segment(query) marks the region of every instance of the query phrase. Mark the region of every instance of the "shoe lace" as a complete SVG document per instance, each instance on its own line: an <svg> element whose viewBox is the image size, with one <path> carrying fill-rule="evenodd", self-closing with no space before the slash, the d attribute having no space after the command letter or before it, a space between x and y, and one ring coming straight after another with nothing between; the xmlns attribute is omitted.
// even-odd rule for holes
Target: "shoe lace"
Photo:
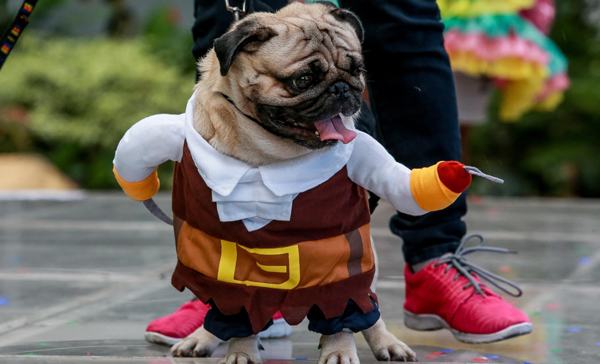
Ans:
<svg viewBox="0 0 600 364"><path fill-rule="evenodd" d="M454 281L461 275L466 278L469 282L462 290L473 287L475 292L485 297L485 292L480 288L486 284L475 279L471 273L474 272L480 277L504 292L514 297L519 297L523 294L519 286L515 283L478 266L466 260L465 256L474 252L483 251L499 253L507 253L516 254L517 252L502 248L484 246L485 241L482 235L478 234L472 234L463 238L456 251L439 259L433 266L436 267L443 264L447 264L445 275L450 269L454 268L457 272ZM465 243L473 238L478 238L479 242L476 246L465 248Z"/></svg>

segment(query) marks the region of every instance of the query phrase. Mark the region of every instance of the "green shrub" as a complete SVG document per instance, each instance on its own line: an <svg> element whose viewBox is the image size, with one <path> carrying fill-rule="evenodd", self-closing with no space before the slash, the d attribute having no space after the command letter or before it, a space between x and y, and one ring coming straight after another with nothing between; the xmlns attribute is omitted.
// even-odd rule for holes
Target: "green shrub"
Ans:
<svg viewBox="0 0 600 364"><path fill-rule="evenodd" d="M177 8L169 7L158 7L151 13L147 23L144 28L142 35L147 49L169 64L175 66L185 72L190 73L195 73L196 67L196 62L191 51L194 43L190 30L182 30L177 24L178 20L176 18L179 16Z"/></svg>
<svg viewBox="0 0 600 364"><path fill-rule="evenodd" d="M187 101L192 93L194 74L181 74L179 69L160 60L140 41L123 41L100 38L96 39L46 39L30 36L23 39L0 73L0 110L14 109L27 111L26 126L11 120L8 112L0 112L0 133L1 151L31 151L43 153L61 169L86 188L103 188L116 187L112 172L112 159L119 140L130 126L145 117L160 113L183 113ZM163 178L165 187L169 187L169 181Z"/></svg>

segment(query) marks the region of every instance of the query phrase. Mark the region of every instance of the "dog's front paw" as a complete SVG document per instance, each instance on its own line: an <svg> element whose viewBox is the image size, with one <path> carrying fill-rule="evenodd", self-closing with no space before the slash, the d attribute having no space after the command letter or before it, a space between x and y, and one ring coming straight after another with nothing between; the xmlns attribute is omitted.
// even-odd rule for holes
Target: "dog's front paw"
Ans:
<svg viewBox="0 0 600 364"><path fill-rule="evenodd" d="M180 342L174 345L171 349L171 354L175 357L209 357L221 342L222 341L203 328L205 327L201 327Z"/></svg>
<svg viewBox="0 0 600 364"><path fill-rule="evenodd" d="M375 325L368 329L363 331L362 332L373 353L377 360L382 361L418 361L416 358L416 354L405 344L388 331L382 319L379 319Z"/></svg>
<svg viewBox="0 0 600 364"><path fill-rule="evenodd" d="M341 332L336 334L328 336L327 335L323 335L320 340L320 344L321 352L318 364L360 364L357 354L356 346L353 333Z"/></svg>
<svg viewBox="0 0 600 364"><path fill-rule="evenodd" d="M229 340L229 347L227 355L218 364L263 364L258 350L263 348L258 337L253 335L245 338L233 338Z"/></svg>

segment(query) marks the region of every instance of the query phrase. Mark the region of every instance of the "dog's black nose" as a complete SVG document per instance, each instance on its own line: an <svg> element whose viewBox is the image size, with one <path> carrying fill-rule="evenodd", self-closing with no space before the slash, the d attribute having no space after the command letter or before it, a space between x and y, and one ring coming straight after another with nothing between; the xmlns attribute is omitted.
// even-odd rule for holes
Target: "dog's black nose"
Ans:
<svg viewBox="0 0 600 364"><path fill-rule="evenodd" d="M346 83L342 81L338 81L331 86L329 90L333 94L338 98L346 98L350 96L349 94L350 86Z"/></svg>

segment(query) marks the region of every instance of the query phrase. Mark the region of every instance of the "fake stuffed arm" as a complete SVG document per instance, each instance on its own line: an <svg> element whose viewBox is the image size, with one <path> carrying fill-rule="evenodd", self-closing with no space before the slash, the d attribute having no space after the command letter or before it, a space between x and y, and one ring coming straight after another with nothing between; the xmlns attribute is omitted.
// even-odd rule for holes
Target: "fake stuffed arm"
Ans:
<svg viewBox="0 0 600 364"><path fill-rule="evenodd" d="M452 204L471 183L471 173L483 176L497 182L502 181L486 175L475 168L466 166L454 161L441 162L429 167L410 170L402 164L396 162L393 158L380 144L367 134L358 131L351 157L347 166L350 179L391 203L397 211L412 215L422 215L428 212L440 210L445 208Z"/></svg>
<svg viewBox="0 0 600 364"><path fill-rule="evenodd" d="M429 167L423 168L416 168L412 170L410 180L411 192L417 203L424 211L434 211L441 210L451 205L469 186L472 179L471 174L464 169L464 165L455 161L443 161Z"/></svg>
<svg viewBox="0 0 600 364"><path fill-rule="evenodd" d="M145 118L131 127L125 134L118 145L113 162L114 166L113 170L118 183L129 197L137 201L146 201L156 194L160 185L157 173L157 166L169 160L180 161L185 137L184 127L185 123L184 115L173 115L161 114Z"/></svg>
<svg viewBox="0 0 600 364"><path fill-rule="evenodd" d="M148 177L141 181L133 182L129 182L125 180L121 177L117 171L116 167L113 167L113 172L117 181L127 196L137 201L144 201L149 199L153 197L158 191L160 187L160 183L157 172L157 166L154 170Z"/></svg>

